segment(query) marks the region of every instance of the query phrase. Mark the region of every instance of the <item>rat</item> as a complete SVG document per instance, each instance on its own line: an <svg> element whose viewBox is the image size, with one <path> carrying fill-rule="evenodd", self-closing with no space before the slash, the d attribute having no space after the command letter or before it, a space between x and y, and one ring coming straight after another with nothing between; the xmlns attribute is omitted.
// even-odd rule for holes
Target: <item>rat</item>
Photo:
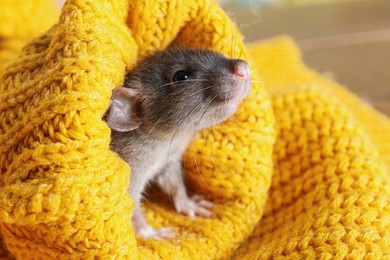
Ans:
<svg viewBox="0 0 390 260"><path fill-rule="evenodd" d="M155 180L162 190L170 196L177 212L184 214L192 218L196 216L207 217L212 216L213 203L198 195L188 196L182 177L182 157L189 143L194 137L197 131L221 123L234 114L239 104L249 93L251 86L250 72L248 63L239 59L231 59L216 51L205 50L177 47L154 53L144 59L126 74L123 85L115 88L112 95L111 104L106 113L106 121L111 130L111 139L110 148L129 164L131 169L130 186L128 190L135 203L132 219L134 229L137 235L144 238L168 239L176 236L172 228L166 228L156 229L148 224L141 210L140 204L145 187L151 180Z"/></svg>

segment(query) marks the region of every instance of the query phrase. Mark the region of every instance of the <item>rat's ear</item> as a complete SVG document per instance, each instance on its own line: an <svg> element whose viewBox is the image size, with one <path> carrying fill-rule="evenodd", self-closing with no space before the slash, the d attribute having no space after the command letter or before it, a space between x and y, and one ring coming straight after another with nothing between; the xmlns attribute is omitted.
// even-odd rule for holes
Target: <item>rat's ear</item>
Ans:
<svg viewBox="0 0 390 260"><path fill-rule="evenodd" d="M111 104L108 110L107 117L107 122L110 128L120 132L126 132L138 128L141 124L141 120L138 114L139 114L137 110L139 106L138 93L134 90L129 88L123 87L116 87L113 91L112 100Z"/></svg>

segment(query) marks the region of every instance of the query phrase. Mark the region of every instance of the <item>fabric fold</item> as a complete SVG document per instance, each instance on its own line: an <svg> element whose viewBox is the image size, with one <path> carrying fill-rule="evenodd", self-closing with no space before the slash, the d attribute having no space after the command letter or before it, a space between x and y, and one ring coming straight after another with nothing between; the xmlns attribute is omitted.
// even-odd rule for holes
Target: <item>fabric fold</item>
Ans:
<svg viewBox="0 0 390 260"><path fill-rule="evenodd" d="M217 204L213 217L209 219L199 218L194 220L176 213L166 196L156 196L143 204L149 223L157 227L173 226L179 236L170 241L136 240L131 223L132 201L126 191L129 184L130 167L109 149L110 131L102 117L109 104L112 89L122 83L125 72L146 55L173 45L216 50L233 57L249 58L241 36L232 22L215 2L203 1L85 1L73 0L65 3L58 21L49 31L25 46L19 57L7 66L2 74L0 104L0 157L0 228L4 245L13 257L24 259L115 258L141 259L158 258L220 258L231 254L251 231L262 215L271 178L272 168L272 146L274 142L273 117L269 95L262 84L254 85L250 96L239 108L234 118L221 125L199 133L184 159L189 190L201 193ZM254 71L253 78L259 78Z"/></svg>
<svg viewBox="0 0 390 260"><path fill-rule="evenodd" d="M0 82L0 246L0 256L8 255L18 259L77 259L106 258L133 259L243 259L318 258L389 259L390 215L390 149L390 121L346 89L304 66L299 48L289 37L282 37L245 46L242 37L235 26L217 4L211 1L92 1L68 0L62 10L58 22L44 34L36 36L51 23L27 26L23 39L28 45L9 43L0 45L0 54L11 51L12 55L0 60L2 68ZM233 117L224 123L199 133L183 158L189 192L201 193L216 204L213 217L190 219L175 212L169 198L154 188L143 205L148 222L156 227L172 226L179 236L169 241L137 239L131 226L132 201L126 190L129 184L130 167L109 149L110 130L101 118L109 105L112 89L122 83L124 73L145 56L172 45L218 50L230 57L242 58L250 62L253 82L252 91ZM3 5L16 14L6 16L22 29L23 12L7 0ZM38 11L30 15L35 19L42 13L44 0L30 3ZM0 22L0 35L13 40L13 33Z"/></svg>

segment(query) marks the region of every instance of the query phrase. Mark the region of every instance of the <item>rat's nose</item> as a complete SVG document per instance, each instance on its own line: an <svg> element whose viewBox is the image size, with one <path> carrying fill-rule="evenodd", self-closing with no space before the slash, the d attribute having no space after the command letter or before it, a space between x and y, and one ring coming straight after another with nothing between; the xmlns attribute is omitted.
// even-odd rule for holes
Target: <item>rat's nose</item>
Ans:
<svg viewBox="0 0 390 260"><path fill-rule="evenodd" d="M232 73L236 75L236 76L240 78L244 78L248 76L250 72L249 71L249 67L248 63L242 60L234 60L233 63L232 69Z"/></svg>

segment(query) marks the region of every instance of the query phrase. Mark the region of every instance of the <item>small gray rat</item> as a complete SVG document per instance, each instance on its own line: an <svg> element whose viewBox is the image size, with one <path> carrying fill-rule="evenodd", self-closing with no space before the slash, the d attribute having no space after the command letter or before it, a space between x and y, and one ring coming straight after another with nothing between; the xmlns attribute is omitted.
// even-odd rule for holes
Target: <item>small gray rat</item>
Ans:
<svg viewBox="0 0 390 260"><path fill-rule="evenodd" d="M140 204L145 187L153 178L172 199L176 211L191 217L200 216L207 217L211 216L214 204L197 195L189 197L182 179L182 156L192 138L198 130L220 123L233 115L242 99L250 92L251 82L249 67L245 61L237 59L230 59L215 51L198 50L179 47L155 53L141 61L134 69L127 73L123 86L118 87L113 90L111 105L106 113L106 120L112 131L110 148L130 165L132 171L129 192L135 202L134 214L132 218L134 228L137 235L146 238L159 238L168 239L175 235L171 228L155 229L148 224L141 211Z"/></svg>

